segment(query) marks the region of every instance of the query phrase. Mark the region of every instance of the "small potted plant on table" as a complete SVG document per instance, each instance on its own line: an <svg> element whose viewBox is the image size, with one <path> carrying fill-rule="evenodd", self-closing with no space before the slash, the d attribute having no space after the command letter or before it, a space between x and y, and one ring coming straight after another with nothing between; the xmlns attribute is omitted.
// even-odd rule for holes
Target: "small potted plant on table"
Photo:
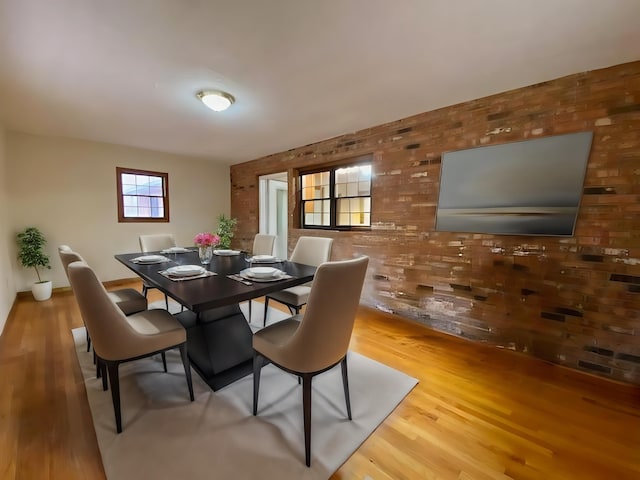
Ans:
<svg viewBox="0 0 640 480"><path fill-rule="evenodd" d="M51 269L49 256L44 253L43 248L46 243L44 235L35 227L30 227L17 234L17 243L19 248L18 259L24 267L28 268L33 267L38 277L38 281L32 285L32 294L37 301L43 301L51 298L52 288L52 282L49 280L42 280L38 267Z"/></svg>

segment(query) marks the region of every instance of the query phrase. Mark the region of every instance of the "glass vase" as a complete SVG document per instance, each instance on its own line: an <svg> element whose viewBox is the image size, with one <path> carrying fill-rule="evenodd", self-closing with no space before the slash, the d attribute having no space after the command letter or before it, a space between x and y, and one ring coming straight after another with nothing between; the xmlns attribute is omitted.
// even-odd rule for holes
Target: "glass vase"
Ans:
<svg viewBox="0 0 640 480"><path fill-rule="evenodd" d="M213 247L211 246L199 246L198 249L199 257L202 264L206 265L210 263L212 258L213 252Z"/></svg>

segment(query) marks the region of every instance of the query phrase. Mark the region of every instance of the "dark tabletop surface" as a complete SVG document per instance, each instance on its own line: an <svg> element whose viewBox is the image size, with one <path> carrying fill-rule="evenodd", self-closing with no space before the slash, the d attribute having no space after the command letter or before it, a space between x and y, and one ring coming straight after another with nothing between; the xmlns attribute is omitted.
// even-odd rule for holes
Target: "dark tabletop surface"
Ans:
<svg viewBox="0 0 640 480"><path fill-rule="evenodd" d="M158 272L177 265L201 265L197 251L193 250L189 253L163 254L159 252L117 254L115 258L146 281L194 312L200 312L217 307L241 302L294 286L306 283L313 279L316 267L284 261L271 264L253 264L253 266L269 266L277 268L293 276L293 278L270 282L253 282L249 286L226 277L230 274L236 274L250 266L244 253L232 256L222 256L214 255L210 264L202 266L218 275L190 280L174 281L165 277ZM171 262L146 265L129 261L140 255L159 254L171 259Z"/></svg>

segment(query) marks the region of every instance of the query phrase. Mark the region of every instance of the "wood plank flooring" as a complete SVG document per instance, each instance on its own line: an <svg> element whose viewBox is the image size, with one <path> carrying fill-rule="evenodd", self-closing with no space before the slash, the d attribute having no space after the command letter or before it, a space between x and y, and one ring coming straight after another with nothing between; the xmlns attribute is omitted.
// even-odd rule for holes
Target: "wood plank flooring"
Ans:
<svg viewBox="0 0 640 480"><path fill-rule="evenodd" d="M608 479L625 480L640 479L640 390L523 356L434 332L421 325L362 308L357 319L351 349L418 378L420 383L401 404L334 475L332 479L394 480L399 479ZM27 297L18 298L0 339L0 479L105 479L70 330L83 324L72 293L61 292L47 302L36 302ZM139 281L120 284L140 289ZM161 300L158 291L151 291L151 300Z"/></svg>

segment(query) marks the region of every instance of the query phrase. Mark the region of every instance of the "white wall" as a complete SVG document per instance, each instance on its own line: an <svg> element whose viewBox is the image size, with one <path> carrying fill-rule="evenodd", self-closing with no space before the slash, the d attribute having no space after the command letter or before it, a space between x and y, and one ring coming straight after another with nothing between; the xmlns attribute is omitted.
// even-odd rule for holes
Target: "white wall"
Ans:
<svg viewBox="0 0 640 480"><path fill-rule="evenodd" d="M16 296L16 290L14 282L14 277L10 252L12 251L9 247L13 239L13 232L9 224L8 212L9 212L8 204L6 167L5 138L6 137L4 128L0 124L0 333L2 332L8 316Z"/></svg>
<svg viewBox="0 0 640 480"><path fill-rule="evenodd" d="M5 156L9 213L10 236L29 226L38 227L48 240L46 251L51 257L52 271L45 271L45 277L53 280L54 288L68 285L57 251L57 245L67 244L83 256L103 281L134 277L132 273L113 258L113 254L139 251L138 235L170 232L175 234L178 245L191 246L194 234L203 231L213 231L217 226L217 216L221 213L230 214L230 182L229 167L217 165L202 159L94 142L6 132L6 147ZM116 166L169 173L170 223L117 223ZM30 290L31 283L36 279L35 271L25 269L14 260L13 266L17 291ZM15 258L15 241L11 253Z"/></svg>

